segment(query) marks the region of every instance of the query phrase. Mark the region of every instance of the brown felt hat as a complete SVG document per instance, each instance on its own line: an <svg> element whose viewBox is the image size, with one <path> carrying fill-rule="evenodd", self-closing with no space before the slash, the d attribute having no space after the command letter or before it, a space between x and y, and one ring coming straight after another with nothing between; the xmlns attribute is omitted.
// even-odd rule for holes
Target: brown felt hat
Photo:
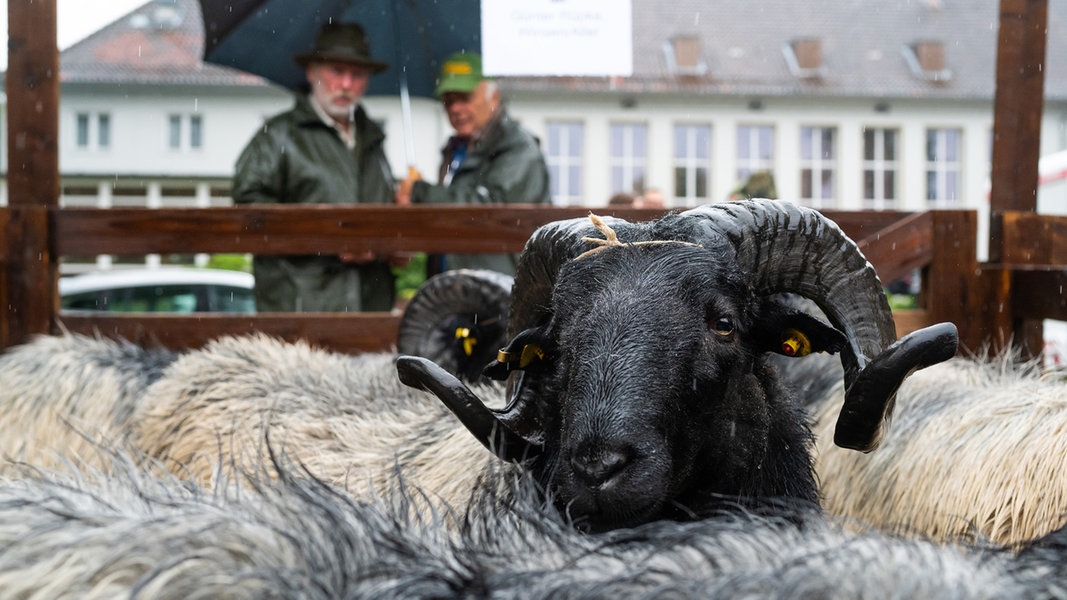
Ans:
<svg viewBox="0 0 1067 600"><path fill-rule="evenodd" d="M369 45L363 28L358 23L328 23L322 27L316 40L314 49L309 53L296 54L294 58L299 65L306 67L311 61L333 61L360 65L368 67L374 73L380 72L388 68L389 64L372 58Z"/></svg>

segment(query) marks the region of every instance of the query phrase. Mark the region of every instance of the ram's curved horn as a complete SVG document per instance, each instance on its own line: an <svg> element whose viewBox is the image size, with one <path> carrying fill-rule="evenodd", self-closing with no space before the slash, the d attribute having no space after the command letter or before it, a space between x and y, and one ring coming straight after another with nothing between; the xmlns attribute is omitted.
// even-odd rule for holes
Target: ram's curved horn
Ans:
<svg viewBox="0 0 1067 600"><path fill-rule="evenodd" d="M486 270L459 269L442 272L426 280L419 288L403 312L397 335L397 354L427 357L464 381L473 382L485 381L481 374L483 368L496 357L497 350L506 342L506 326L513 278L502 273Z"/></svg>
<svg viewBox="0 0 1067 600"><path fill-rule="evenodd" d="M545 325L551 316L550 308L553 289L561 267L570 260L590 249L590 245L581 239L597 232L588 218L578 218L550 223L538 229L527 242L518 265L512 290L512 304L509 315L508 332L509 338L530 328ZM604 216L603 221L613 226L627 223L618 219Z"/></svg>
<svg viewBox="0 0 1067 600"><path fill-rule="evenodd" d="M890 418L896 390L903 378L916 369L949 359L955 353L957 342L955 325L943 324L928 332L918 332L906 343L893 348L891 357L879 358L895 340L895 325L882 285L873 268L853 241L846 236L835 223L815 211L785 202L757 199L711 205L681 213L679 227L689 230L690 241L714 243L724 238L734 247L738 271L749 274L754 291L759 294L792 292L813 300L846 336L849 342L841 357L845 372L846 397L835 439L841 446L864 451L873 450L881 440L883 424ZM877 377L864 372L872 361L876 363ZM860 383L867 381L878 381L881 387Z"/></svg>
<svg viewBox="0 0 1067 600"><path fill-rule="evenodd" d="M537 457L543 449L539 446L530 443L515 433L505 424L465 385L449 372L428 359L412 356L398 356L396 364L398 375L402 383L434 394L454 413L473 435L502 460L519 461Z"/></svg>
<svg viewBox="0 0 1067 600"><path fill-rule="evenodd" d="M896 392L903 381L915 371L947 360L955 356L958 348L958 330L952 323L941 323L912 332L895 342L870 362L847 388L846 397L837 421L834 438L835 444L841 447L865 451L875 448L881 442L882 423L891 416Z"/></svg>

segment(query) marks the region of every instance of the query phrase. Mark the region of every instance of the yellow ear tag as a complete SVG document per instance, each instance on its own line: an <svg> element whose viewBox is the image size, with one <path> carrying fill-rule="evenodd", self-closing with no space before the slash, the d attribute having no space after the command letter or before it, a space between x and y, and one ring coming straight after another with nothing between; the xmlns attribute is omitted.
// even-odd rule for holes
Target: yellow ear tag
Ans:
<svg viewBox="0 0 1067 600"><path fill-rule="evenodd" d="M519 363L520 368L526 368L535 360L543 360L545 357L544 352L540 346L533 344L528 344L523 347Z"/></svg>
<svg viewBox="0 0 1067 600"><path fill-rule="evenodd" d="M800 357L805 356L811 353L811 346L810 341L806 335L796 329L788 328L782 333L781 351L784 355L792 357Z"/></svg>
<svg viewBox="0 0 1067 600"><path fill-rule="evenodd" d="M455 335L455 339L462 340L463 349L467 357L472 356L474 348L477 343L477 339L471 336L471 330L468 328L461 327L456 329Z"/></svg>
<svg viewBox="0 0 1067 600"><path fill-rule="evenodd" d="M520 369L526 368L535 360L542 360L546 357L542 348L535 344L525 344L521 353L511 352L501 348L498 352L497 361L500 363L513 363L517 361Z"/></svg>

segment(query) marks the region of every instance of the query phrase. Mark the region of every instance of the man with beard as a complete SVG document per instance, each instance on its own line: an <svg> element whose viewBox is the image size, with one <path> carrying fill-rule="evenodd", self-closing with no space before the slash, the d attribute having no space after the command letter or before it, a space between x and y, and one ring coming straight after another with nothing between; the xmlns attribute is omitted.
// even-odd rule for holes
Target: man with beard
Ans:
<svg viewBox="0 0 1067 600"><path fill-rule="evenodd" d="M385 70L389 65L373 59L363 28L356 23L331 23L321 29L312 52L295 55L296 62L305 68L310 91L296 96L294 108L270 118L248 144L237 161L232 193L236 203L307 204L390 203L394 198L394 179L383 148L385 136L380 127L370 120L360 103L371 75ZM394 277L387 257L369 253L334 256L256 256L253 263L257 311L389 311L393 306L395 291Z"/></svg>

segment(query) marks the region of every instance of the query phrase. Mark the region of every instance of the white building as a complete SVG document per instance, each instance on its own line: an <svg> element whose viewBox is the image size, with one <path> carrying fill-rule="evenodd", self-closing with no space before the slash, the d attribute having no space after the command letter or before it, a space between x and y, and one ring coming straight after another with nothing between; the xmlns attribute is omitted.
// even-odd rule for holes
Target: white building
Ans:
<svg viewBox="0 0 1067 600"><path fill-rule="evenodd" d="M613 193L659 188L672 208L725 199L753 170L772 170L779 196L815 207L861 209L975 208L985 213L991 156L999 0L829 0L817 4L792 0L681 0L665 5L654 0L633 0L634 75L627 78L534 78L502 80L512 114L540 137L553 173L554 200L560 204L603 205ZM202 24L196 0L153 0L61 53L60 160L63 206L226 205L235 157L264 118L290 106L290 94L255 77L201 63ZM1067 14L1062 3L1050 2L1042 156L1067 148ZM430 99L414 99L415 165L426 174L436 173L437 149L450 132L440 108ZM399 176L407 163L397 98L367 98L368 111L385 124L391 163ZM1067 212L1067 186L1051 184L1038 195L1041 210Z"/></svg>

